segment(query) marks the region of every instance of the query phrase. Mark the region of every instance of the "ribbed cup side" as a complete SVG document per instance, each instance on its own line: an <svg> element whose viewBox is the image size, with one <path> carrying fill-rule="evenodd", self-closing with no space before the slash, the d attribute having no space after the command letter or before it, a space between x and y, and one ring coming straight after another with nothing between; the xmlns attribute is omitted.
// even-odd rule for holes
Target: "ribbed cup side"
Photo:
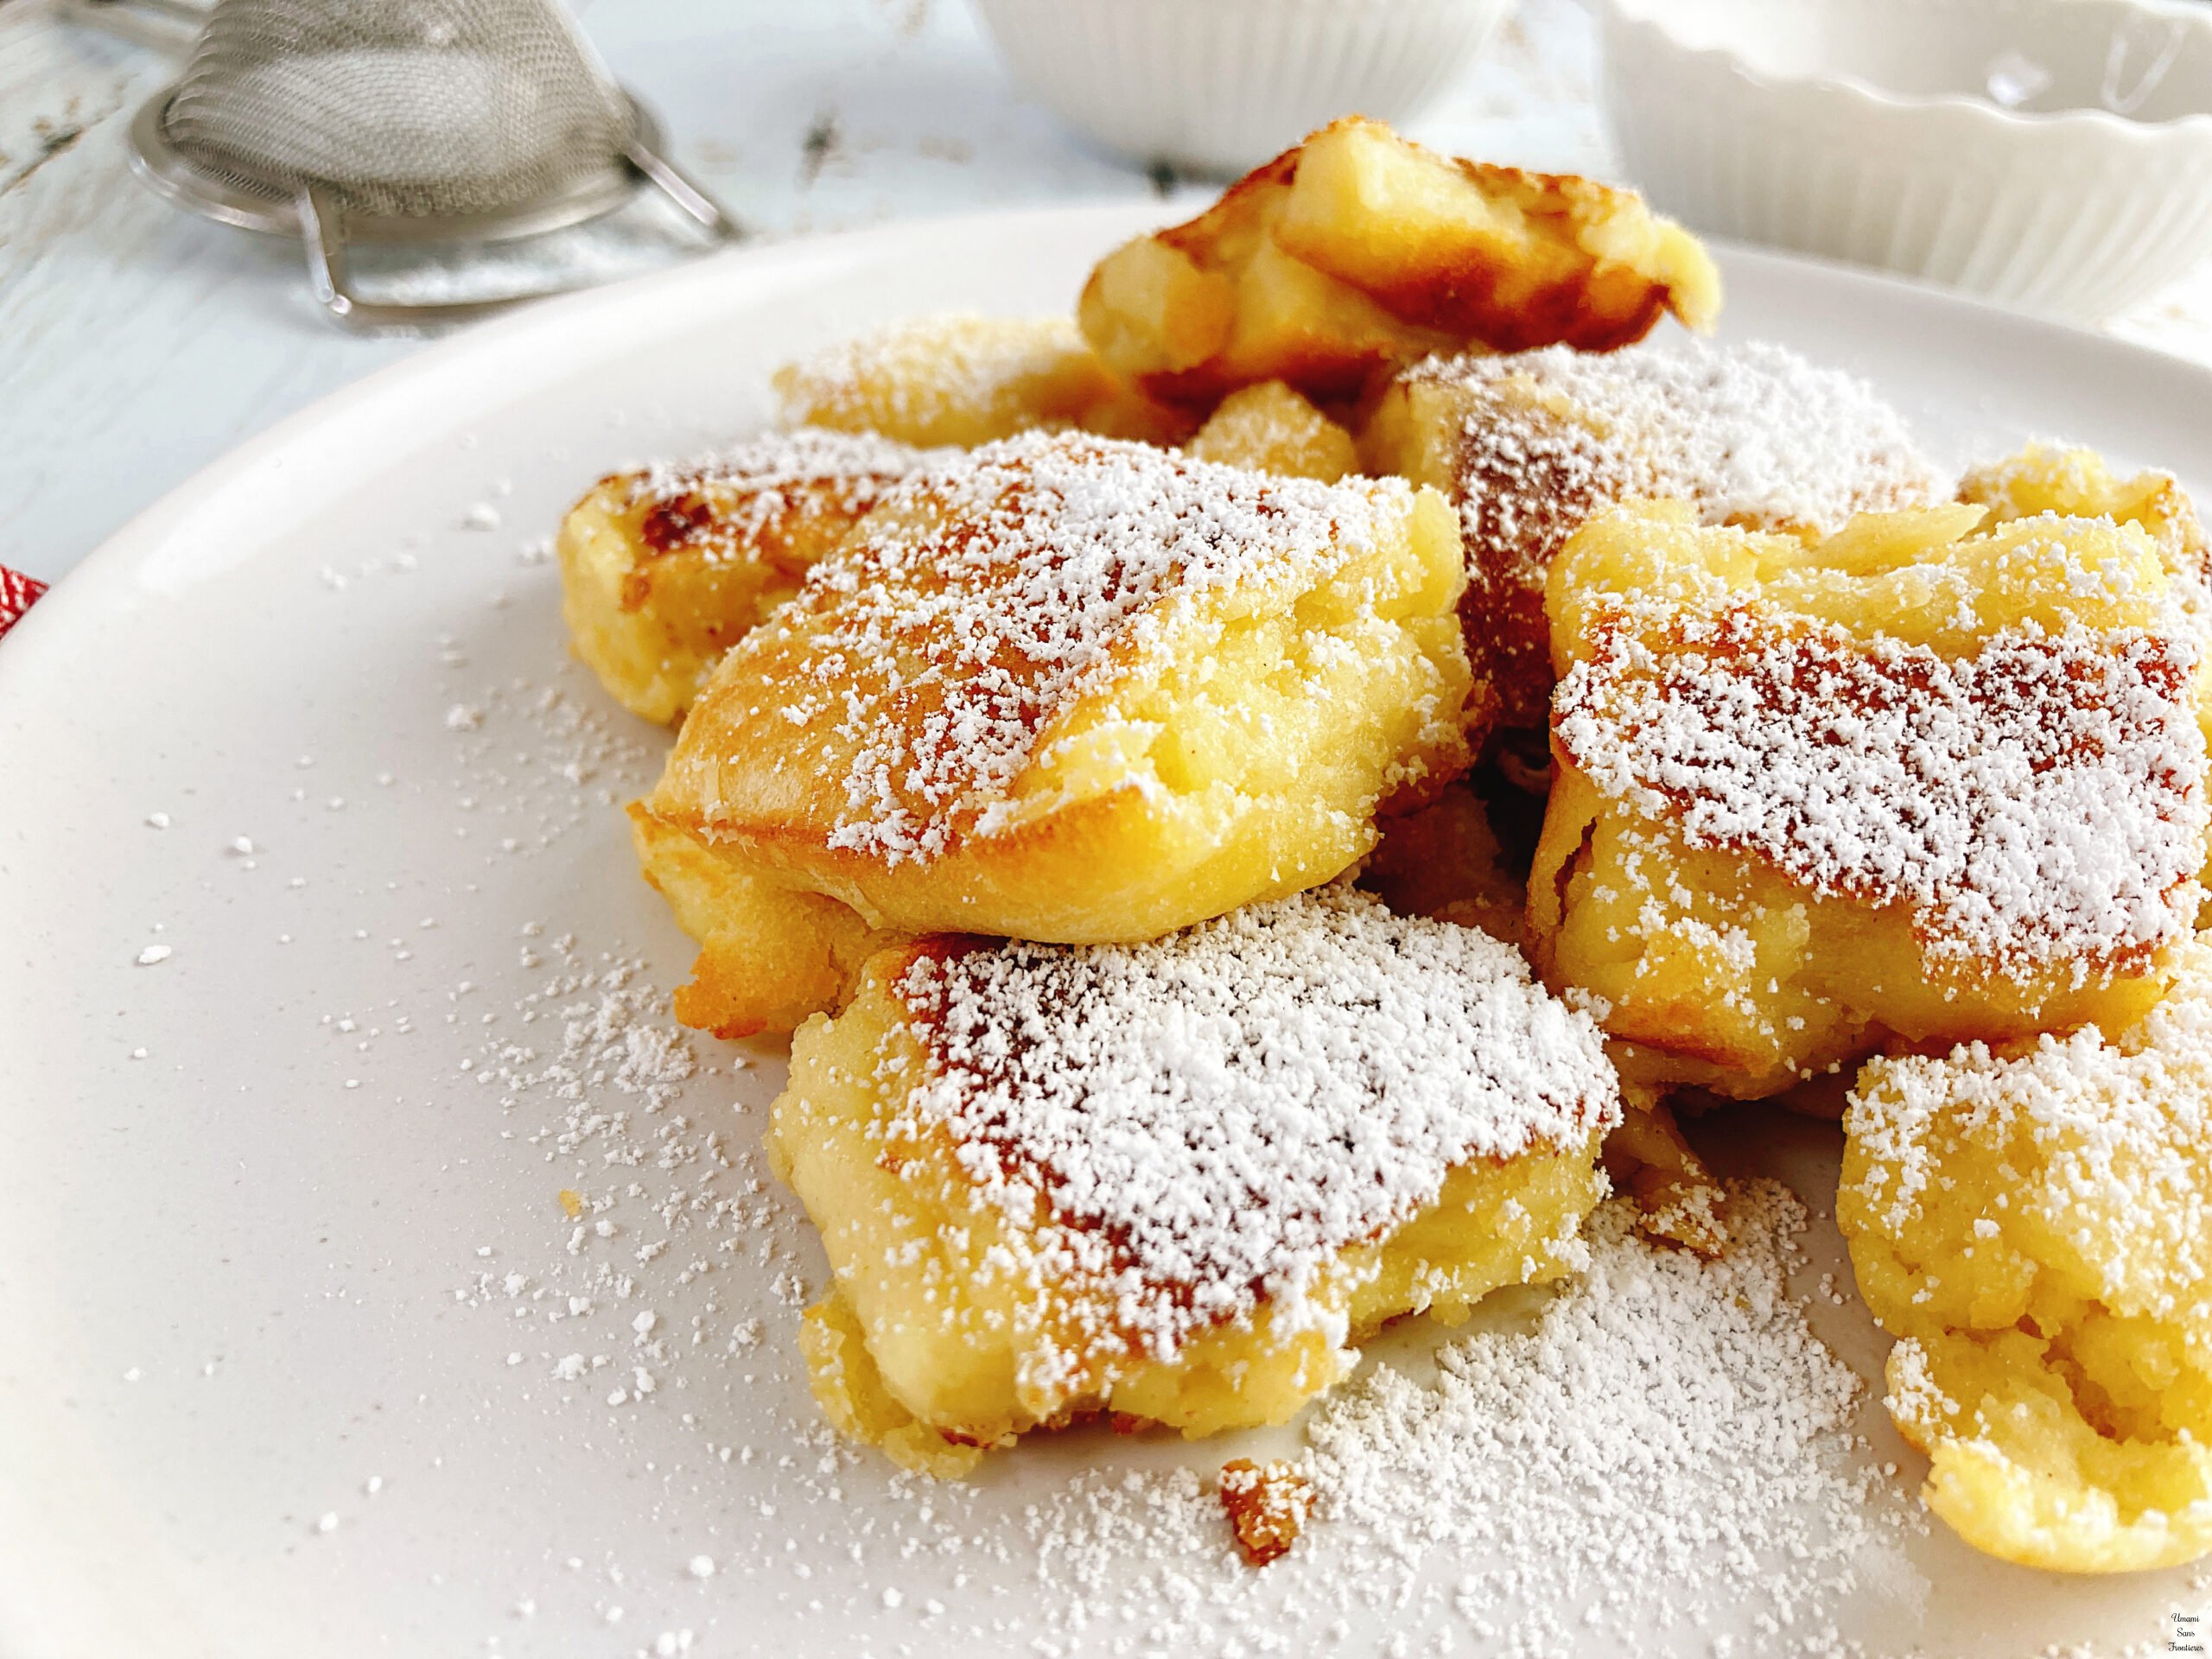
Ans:
<svg viewBox="0 0 2212 1659"><path fill-rule="evenodd" d="M1464 69L1505 12L1510 0L976 0L977 9L1022 86L1076 128L1109 147L1146 159L1232 173L1256 165L1331 119L1356 111L1396 122L1417 112Z"/></svg>
<svg viewBox="0 0 2212 1659"><path fill-rule="evenodd" d="M2212 157L2181 143L2139 143L2133 132L2108 134L2109 146L1958 107L1883 105L1832 87L1764 86L1714 55L1655 46L1656 29L1609 24L1602 78L1608 122L1627 171L1656 207L1701 231L1907 272L2044 314L2094 321L2156 293L2212 251Z"/></svg>

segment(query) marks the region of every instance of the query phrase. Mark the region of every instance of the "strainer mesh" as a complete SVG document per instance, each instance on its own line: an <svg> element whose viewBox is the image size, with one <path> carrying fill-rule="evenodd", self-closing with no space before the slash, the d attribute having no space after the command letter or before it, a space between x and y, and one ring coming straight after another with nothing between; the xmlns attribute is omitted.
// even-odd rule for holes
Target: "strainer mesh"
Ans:
<svg viewBox="0 0 2212 1659"><path fill-rule="evenodd" d="M272 198L289 197L303 183L321 184L352 214L410 219L494 214L544 199L615 171L630 134L629 106L556 0L218 0L166 115L166 137L195 164Z"/></svg>

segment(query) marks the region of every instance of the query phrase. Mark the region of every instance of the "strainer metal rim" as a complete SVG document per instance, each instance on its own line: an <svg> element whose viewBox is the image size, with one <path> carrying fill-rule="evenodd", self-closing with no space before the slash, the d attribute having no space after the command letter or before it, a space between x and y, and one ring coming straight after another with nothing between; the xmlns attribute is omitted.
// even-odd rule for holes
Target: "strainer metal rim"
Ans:
<svg viewBox="0 0 2212 1659"><path fill-rule="evenodd" d="M640 181L624 156L617 154L603 175L584 177L543 197L495 213L405 217L346 214L345 232L347 242L361 245L462 240L499 241L562 229L611 212L628 200ZM167 135L167 114L180 86L172 83L143 103L130 127L130 159L133 169L156 194L204 217L242 228L301 240L307 235L294 193L277 198L252 190L202 166L176 147ZM657 154L661 146L661 127L650 108L625 88L616 88L624 103L632 145Z"/></svg>

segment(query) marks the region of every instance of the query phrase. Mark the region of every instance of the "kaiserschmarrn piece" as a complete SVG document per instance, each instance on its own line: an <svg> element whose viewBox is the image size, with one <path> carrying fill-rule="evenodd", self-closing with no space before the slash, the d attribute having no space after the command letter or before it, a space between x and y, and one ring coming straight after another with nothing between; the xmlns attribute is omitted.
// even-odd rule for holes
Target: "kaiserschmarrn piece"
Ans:
<svg viewBox="0 0 2212 1659"><path fill-rule="evenodd" d="M2158 999L2196 912L2207 830L2206 753L2192 691L2200 645L2148 536L2111 521L2037 516L1976 532L1983 509L1959 505L1863 517L1826 542L1698 526L1684 504L1646 504L1601 513L1573 537L1552 568L1547 607L1560 683L1551 725L1557 772L1530 882L1530 924L1547 980L1591 996L1630 1077L1757 1098L1872 1052L1891 1036L1916 1044L2011 1039L2094 1020L2117 1029Z"/></svg>
<svg viewBox="0 0 2212 1659"><path fill-rule="evenodd" d="M1333 483L1358 470L1358 459L1351 434L1281 381L1271 381L1239 390L1224 400L1185 447L1185 452L1201 460Z"/></svg>
<svg viewBox="0 0 2212 1659"><path fill-rule="evenodd" d="M771 1110L770 1154L817 1225L834 1275L834 1288L808 1316L804 1340L817 1396L836 1427L915 1469L963 1473L985 1449L1093 1412L1199 1434L1284 1421L1357 1363L1349 1346L1389 1319L1421 1311L1453 1323L1497 1287L1554 1279L1578 1260L1577 1227L1604 1192L1598 1145L1618 1112L1614 1077L1595 1026L1537 986L1518 954L1476 931L1401 917L1343 883L1239 912L1147 944L1070 947L935 937L873 957L844 1011L810 1020L793 1039L791 1083Z"/></svg>
<svg viewBox="0 0 2212 1659"><path fill-rule="evenodd" d="M806 571L877 504L892 484L925 459L924 453L878 437L804 428L762 436L690 467L644 468L604 478L566 516L556 543L572 647L618 701L645 719L668 723L687 710L725 650L796 592Z"/></svg>
<svg viewBox="0 0 2212 1659"><path fill-rule="evenodd" d="M1217 1492L1244 1560L1254 1567L1265 1566L1286 1554L1295 1543L1311 1512L1314 1497L1312 1483L1295 1464L1283 1459L1261 1465L1241 1458L1225 1464L1218 1474Z"/></svg>
<svg viewBox="0 0 2212 1659"><path fill-rule="evenodd" d="M1429 359L1400 373L1376 407L1361 435L1367 467L1441 489L1458 509L1469 574L1462 604L1471 659L1497 692L1501 725L1541 728L1548 715L1553 677L1543 599L1548 570L1567 538L1600 508L1637 498L1687 502L1701 522L1820 537L1841 530L1856 512L1932 504L1948 493L1897 414L1862 381L1765 342L1718 347L1688 339L1671 346L1594 354L1556 348L1512 355Z"/></svg>
<svg viewBox="0 0 2212 1659"><path fill-rule="evenodd" d="M1442 499L1395 480L1322 484L1215 466L1147 447L1075 435L1027 435L912 474L773 620L734 649L687 721L642 821L705 849L739 875L748 900L729 918L689 917L718 974L715 1028L732 1035L776 1026L792 1001L782 963L842 961L870 931L962 931L1067 942L1135 941L1330 880L1373 847L1377 813L1416 805L1467 764L1460 715L1471 689L1454 611L1460 579L1456 537ZM820 899L850 912L825 928Z"/></svg>
<svg viewBox="0 0 2212 1659"><path fill-rule="evenodd" d="M787 422L880 435L912 445L972 447L1033 429L1083 428L1120 437L1173 443L1189 433L1187 419L1157 407L1125 386L1108 370L1071 318L995 318L960 313L903 321L856 336L777 372L774 380Z"/></svg>
<svg viewBox="0 0 2212 1659"><path fill-rule="evenodd" d="M2081 1573L2170 1566L2212 1553L2212 946L2190 944L2168 998L2139 1023L2109 1039L2094 1027L1995 1051L1976 1044L1944 1056L1874 1059L1862 1071L1844 1122L1848 1138L1837 1213L1867 1306L1899 1340L1889 1363L1889 1407L1903 1433L1933 1459L1925 1497L1936 1512L1978 1548L2025 1565Z"/></svg>
<svg viewBox="0 0 2212 1659"><path fill-rule="evenodd" d="M1391 370L1433 352L1523 349L1557 343L1597 352L1637 341L1669 310L1693 327L1707 327L1719 309L1719 277L1703 248L1682 228L1650 213L1638 195L1577 177L1535 174L1446 157L1401 139L1386 126L1356 118L1340 120L1247 175L1198 219L1128 243L1095 268L1078 302L1083 331L1113 372L1153 398L1204 410L1240 386L1278 379L1319 400L1350 399Z"/></svg>
<svg viewBox="0 0 2212 1659"><path fill-rule="evenodd" d="M2205 575L2212 559L2212 548L2191 499L2171 474L2151 470L2124 479L2116 476L2102 456L2089 448L2031 443L2012 457L1968 471L1961 480L1959 499L1990 507L1993 523L2045 514L2108 518L2142 528L2158 545L2171 573Z"/></svg>

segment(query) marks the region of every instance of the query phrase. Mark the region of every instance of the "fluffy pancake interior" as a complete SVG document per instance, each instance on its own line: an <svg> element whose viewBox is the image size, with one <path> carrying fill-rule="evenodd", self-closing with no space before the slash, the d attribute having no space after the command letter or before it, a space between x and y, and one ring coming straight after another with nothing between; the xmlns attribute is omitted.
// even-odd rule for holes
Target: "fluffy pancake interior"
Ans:
<svg viewBox="0 0 2212 1659"><path fill-rule="evenodd" d="M1978 1045L1944 1056L1875 1059L1862 1071L1844 1122L1848 1139L1838 1213L1866 1305L1901 1341L1891 1363L1891 1407L1905 1434L1935 1458L1928 1498L1943 1518L1982 1549L2031 1565L2073 1571L2125 1570L2170 1564L2212 1551L2212 948L2192 943L2169 997L2139 1024L2108 1039L2094 1028L1996 1052Z"/></svg>

